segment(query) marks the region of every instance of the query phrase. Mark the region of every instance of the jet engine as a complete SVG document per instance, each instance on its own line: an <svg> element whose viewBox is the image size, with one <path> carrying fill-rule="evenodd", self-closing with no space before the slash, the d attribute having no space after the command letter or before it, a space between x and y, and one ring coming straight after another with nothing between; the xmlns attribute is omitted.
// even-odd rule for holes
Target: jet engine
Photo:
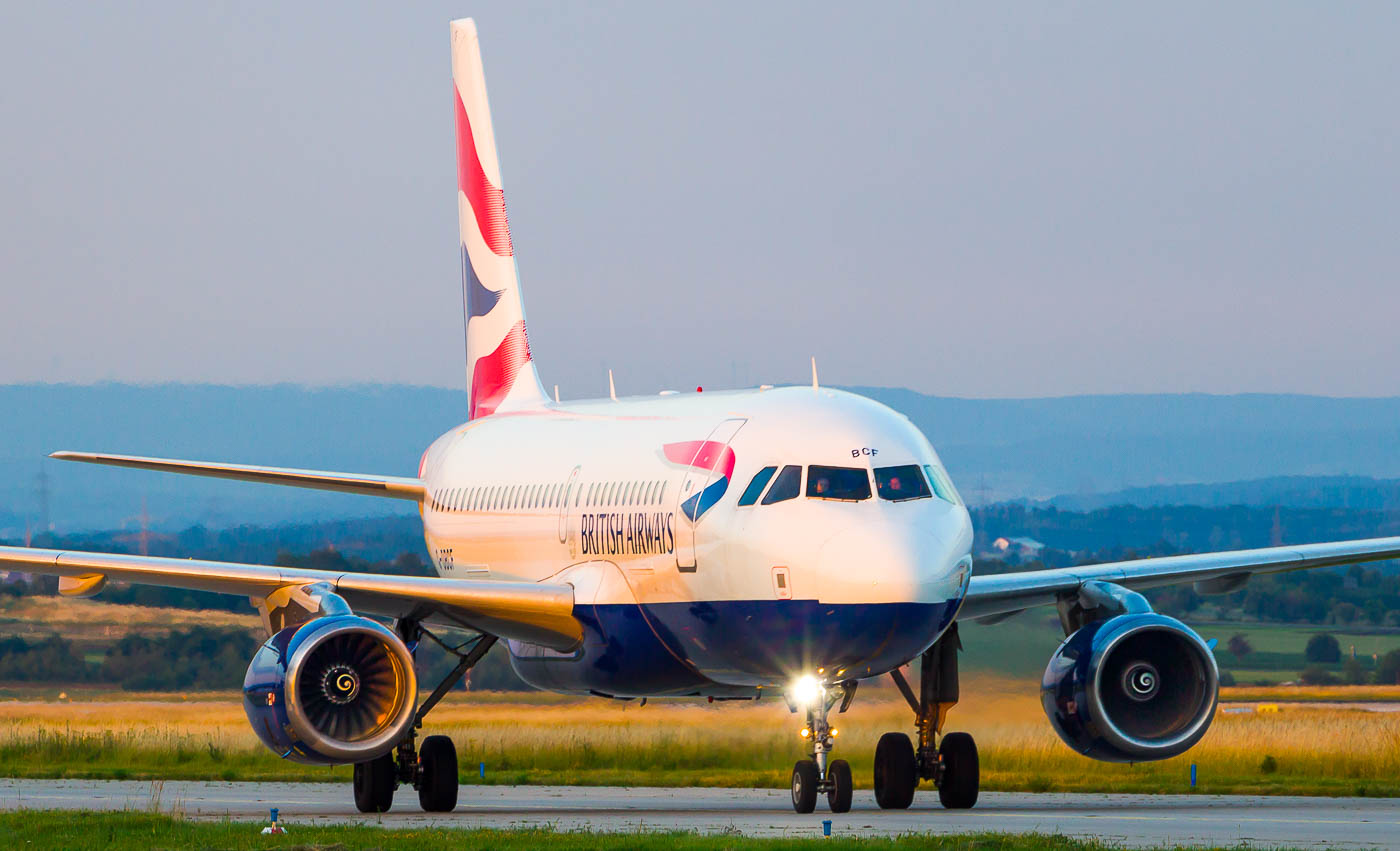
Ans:
<svg viewBox="0 0 1400 851"><path fill-rule="evenodd" d="M392 750L403 738L414 719L417 687L412 655L400 637L377 622L351 614L336 614L317 618L275 633L255 654L244 679L244 707L253 729L268 748L284 758L311 764L343 764L370 761Z"/></svg>
<svg viewBox="0 0 1400 851"><path fill-rule="evenodd" d="M1211 649L1196 633L1176 619L1148 611L1125 614L1085 624L1070 635L1051 658L1042 680L1042 704L1057 734L1074 750L1101 761L1130 762L1166 759L1186 751L1202 738L1214 717L1218 696L1218 669Z"/></svg>

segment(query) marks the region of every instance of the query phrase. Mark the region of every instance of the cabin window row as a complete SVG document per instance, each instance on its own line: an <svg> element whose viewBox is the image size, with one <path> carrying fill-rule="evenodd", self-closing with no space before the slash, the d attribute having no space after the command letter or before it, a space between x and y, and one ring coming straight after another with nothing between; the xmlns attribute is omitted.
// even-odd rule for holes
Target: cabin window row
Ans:
<svg viewBox="0 0 1400 851"><path fill-rule="evenodd" d="M566 484L500 485L439 489L433 493L431 503L434 510L450 512L553 509L568 505L572 499L574 507L627 506L660 504L664 502L667 484L661 480L620 481Z"/></svg>

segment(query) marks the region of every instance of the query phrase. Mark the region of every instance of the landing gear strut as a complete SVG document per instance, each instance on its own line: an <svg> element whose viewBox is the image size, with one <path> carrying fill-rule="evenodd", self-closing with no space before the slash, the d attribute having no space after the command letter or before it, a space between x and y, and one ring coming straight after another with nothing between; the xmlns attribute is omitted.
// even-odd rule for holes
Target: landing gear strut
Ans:
<svg viewBox="0 0 1400 851"><path fill-rule="evenodd" d="M959 700L957 653L961 648L956 622L922 656L920 662L920 690L917 696L899 669L891 671L891 676L914 712L918 741L917 750L905 733L893 732L884 734L878 742L875 757L874 786L877 803L883 809L904 809L911 805L920 779L933 780L944 808L960 809L973 807L978 797L979 767L976 746L972 737L965 733L942 733L947 713Z"/></svg>
<svg viewBox="0 0 1400 851"><path fill-rule="evenodd" d="M853 699L858 683L851 679L823 692L806 706L807 721L801 735L810 743L809 758L797 762L792 773L792 802L796 812L806 814L814 811L818 794L825 792L831 813L845 813L851 809L853 787L851 768L845 760L828 760L838 731L827 722L827 714L839 699L841 704L839 712L845 712Z"/></svg>
<svg viewBox="0 0 1400 851"><path fill-rule="evenodd" d="M415 748L414 741L426 715L447 693L487 652L498 641L495 636L483 634L462 647L451 647L416 621L404 619L397 624L398 633L415 653L421 638L426 636L460 658L459 664L442 681L418 709L412 727L393 753L354 766L353 785L355 804L361 813L389 811L397 785L411 785L417 790L421 807L428 812L448 812L455 808L458 797L458 775L455 745L448 736L437 735L424 737L421 748Z"/></svg>

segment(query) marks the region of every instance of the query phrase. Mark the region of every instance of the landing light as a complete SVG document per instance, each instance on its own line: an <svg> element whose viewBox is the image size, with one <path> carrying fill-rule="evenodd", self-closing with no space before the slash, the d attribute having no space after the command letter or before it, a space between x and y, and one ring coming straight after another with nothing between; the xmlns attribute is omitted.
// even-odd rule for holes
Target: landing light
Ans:
<svg viewBox="0 0 1400 851"><path fill-rule="evenodd" d="M797 705L805 707L815 705L823 698L824 690L822 683L815 677L810 675L805 675L793 682L790 688L790 694L792 699Z"/></svg>

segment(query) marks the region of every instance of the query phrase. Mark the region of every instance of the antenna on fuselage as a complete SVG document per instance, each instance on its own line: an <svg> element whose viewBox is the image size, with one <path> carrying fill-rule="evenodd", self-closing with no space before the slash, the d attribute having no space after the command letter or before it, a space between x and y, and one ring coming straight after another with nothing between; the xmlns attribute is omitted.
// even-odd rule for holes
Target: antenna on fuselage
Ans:
<svg viewBox="0 0 1400 851"><path fill-rule="evenodd" d="M612 401L617 401L613 373L609 368L608 372L609 390L609 394Z"/></svg>
<svg viewBox="0 0 1400 851"><path fill-rule="evenodd" d="M812 374L812 388L815 390L819 389L818 374L815 356L812 356L811 360Z"/></svg>
<svg viewBox="0 0 1400 851"><path fill-rule="evenodd" d="M560 402L559 389L558 384L554 384L554 400L556 404Z"/></svg>

